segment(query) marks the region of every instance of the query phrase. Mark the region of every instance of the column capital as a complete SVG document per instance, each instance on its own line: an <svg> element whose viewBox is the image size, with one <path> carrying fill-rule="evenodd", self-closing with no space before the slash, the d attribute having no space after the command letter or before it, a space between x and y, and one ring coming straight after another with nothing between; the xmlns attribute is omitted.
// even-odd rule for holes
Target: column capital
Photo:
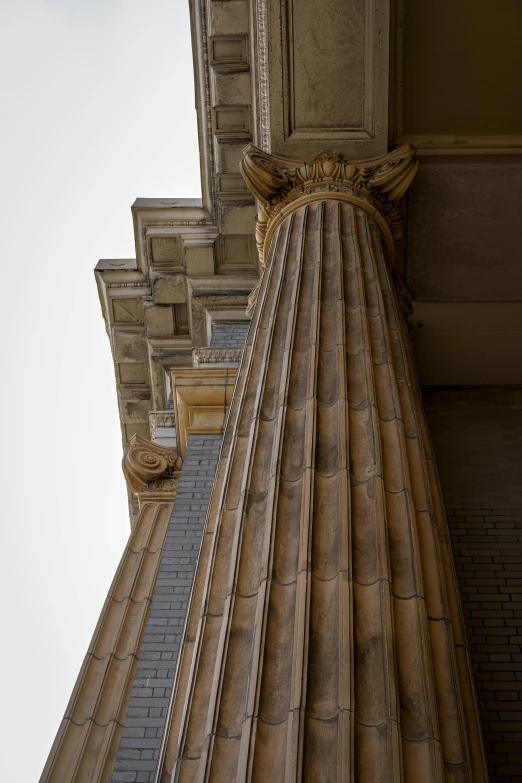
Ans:
<svg viewBox="0 0 522 783"><path fill-rule="evenodd" d="M258 200L259 206L256 224L256 241L260 257L261 268L264 272L270 237L280 221L287 213L303 203L320 198L330 197L352 203L371 215L379 225L386 241L389 262L393 265L394 258L403 238L402 217L397 203L407 190L417 171L416 149L409 143L383 156L367 160L348 162L339 153L325 152L317 155L311 163L271 156L251 144L245 148L240 166L241 172L249 189ZM248 313L252 314L260 283L251 294Z"/></svg>
<svg viewBox="0 0 522 783"><path fill-rule="evenodd" d="M136 434L131 438L129 448L123 458L122 467L129 489L138 495L156 493L168 494L175 493L182 464L182 457L173 449L161 446Z"/></svg>
<svg viewBox="0 0 522 783"><path fill-rule="evenodd" d="M240 166L243 177L249 189L260 203L260 213L265 212L266 220L258 228L266 230L272 218L287 205L303 197L336 193L346 194L350 200L372 214L376 211L385 218L394 241L402 239L402 226L391 217L390 210L405 193L415 176L418 166L415 148L410 144L406 144L384 156L362 161L347 162L342 155L332 152L321 153L310 163L271 156L251 144L245 148ZM259 235L258 240L262 239L264 245L264 236Z"/></svg>

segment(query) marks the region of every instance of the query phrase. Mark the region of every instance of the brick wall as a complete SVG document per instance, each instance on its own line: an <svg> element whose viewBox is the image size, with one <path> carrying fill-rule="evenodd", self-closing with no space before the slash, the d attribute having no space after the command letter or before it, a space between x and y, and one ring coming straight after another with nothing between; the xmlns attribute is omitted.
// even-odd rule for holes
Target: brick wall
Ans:
<svg viewBox="0 0 522 783"><path fill-rule="evenodd" d="M476 680L490 765L491 783L522 783L522 388L462 388L424 389L423 397L445 499L460 587L473 654Z"/></svg>
<svg viewBox="0 0 522 783"><path fill-rule="evenodd" d="M222 323L217 322L213 324L211 340L209 347L216 348L243 348L245 343L250 323L246 321L242 322Z"/></svg>
<svg viewBox="0 0 522 783"><path fill-rule="evenodd" d="M160 747L188 601L198 556L202 532L216 468L221 436L190 435L177 491L140 652L132 690L112 779L113 783L152 783Z"/></svg>

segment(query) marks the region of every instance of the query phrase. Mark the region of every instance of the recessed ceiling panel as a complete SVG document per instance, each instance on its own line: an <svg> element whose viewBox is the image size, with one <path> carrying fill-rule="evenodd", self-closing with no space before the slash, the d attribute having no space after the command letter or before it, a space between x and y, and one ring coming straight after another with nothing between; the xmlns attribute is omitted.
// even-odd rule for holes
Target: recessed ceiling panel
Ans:
<svg viewBox="0 0 522 783"><path fill-rule="evenodd" d="M270 92L269 116L272 153L307 159L326 149L341 152L350 158L369 157L387 152L388 126L389 0L269 0L269 17L270 25L267 75L260 67L260 83L266 79Z"/></svg>
<svg viewBox="0 0 522 783"><path fill-rule="evenodd" d="M506 135L522 134L522 48L520 41L522 26L522 3L518 0L499 0L493 3L489 0L404 0L403 91L402 136L430 134L463 136Z"/></svg>

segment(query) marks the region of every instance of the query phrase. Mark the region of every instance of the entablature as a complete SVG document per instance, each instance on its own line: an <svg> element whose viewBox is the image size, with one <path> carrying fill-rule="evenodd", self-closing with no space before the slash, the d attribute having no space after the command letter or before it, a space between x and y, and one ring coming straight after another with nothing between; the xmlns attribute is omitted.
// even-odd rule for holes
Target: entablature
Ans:
<svg viewBox="0 0 522 783"><path fill-rule="evenodd" d="M137 199L132 208L135 235L136 259L101 259L95 270L100 300L113 355L123 448L127 452L134 437L154 440L167 446L178 444L173 412L171 426L157 425L167 410L171 391L171 371L176 368L193 368L193 349L209 346L215 317L225 313L230 320L244 322L248 297L258 280L258 261L253 234L254 209L232 206L225 216L223 224L226 233L220 233L210 214L198 199ZM134 512L135 500L131 492L129 501Z"/></svg>

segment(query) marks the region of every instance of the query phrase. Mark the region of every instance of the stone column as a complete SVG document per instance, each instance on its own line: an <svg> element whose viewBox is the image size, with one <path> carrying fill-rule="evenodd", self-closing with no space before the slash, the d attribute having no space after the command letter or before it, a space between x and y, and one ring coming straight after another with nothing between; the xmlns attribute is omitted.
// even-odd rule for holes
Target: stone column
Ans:
<svg viewBox="0 0 522 783"><path fill-rule="evenodd" d="M385 782L487 781L487 773L471 668L444 511L402 310L409 310L408 293L394 267L394 251L402 236L398 203L417 170L412 147L406 146L380 159L349 164L336 155L324 155L307 165L271 157L251 146L245 152L242 173L261 206L257 234L264 270L236 389L196 579L167 739L157 779L163 781L231 781Z"/></svg>
<svg viewBox="0 0 522 783"><path fill-rule="evenodd" d="M162 549L176 493L182 458L173 450L159 446L138 436L134 436L123 462L123 468L130 490L138 494L140 510L116 573L66 711L39 783L108 783L111 778L133 680L139 651L162 553Z"/></svg>

